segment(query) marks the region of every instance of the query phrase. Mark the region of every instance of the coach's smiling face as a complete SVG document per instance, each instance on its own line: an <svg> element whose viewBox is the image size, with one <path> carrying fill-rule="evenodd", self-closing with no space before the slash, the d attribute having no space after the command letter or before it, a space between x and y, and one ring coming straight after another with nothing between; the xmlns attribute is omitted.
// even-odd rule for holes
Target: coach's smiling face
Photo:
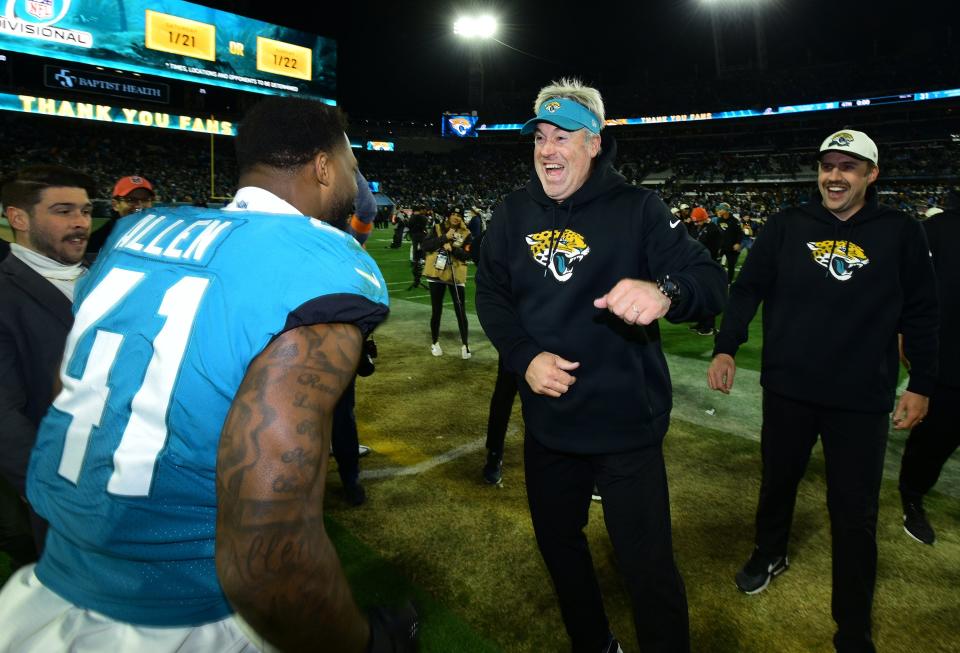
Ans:
<svg viewBox="0 0 960 653"><path fill-rule="evenodd" d="M600 150L600 136L590 133L586 128L570 132L546 122L542 122L537 125L534 140L534 156L535 170L547 196L558 202L565 200L578 190L589 178L594 160Z"/></svg>

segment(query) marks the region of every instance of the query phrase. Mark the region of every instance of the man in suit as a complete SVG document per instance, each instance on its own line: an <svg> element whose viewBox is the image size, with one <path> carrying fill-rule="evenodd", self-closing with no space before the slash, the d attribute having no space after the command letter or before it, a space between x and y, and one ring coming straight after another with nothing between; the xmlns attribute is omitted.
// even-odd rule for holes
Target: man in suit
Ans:
<svg viewBox="0 0 960 653"><path fill-rule="evenodd" d="M93 180L83 173L62 166L43 165L24 168L5 184L0 191L5 215L14 234L11 252L0 264L0 475L20 497L24 497L27 466L39 423L53 398L54 380L73 319L71 308L75 283L87 270L82 264L91 228ZM37 550L42 549L46 526L36 515L30 514Z"/></svg>

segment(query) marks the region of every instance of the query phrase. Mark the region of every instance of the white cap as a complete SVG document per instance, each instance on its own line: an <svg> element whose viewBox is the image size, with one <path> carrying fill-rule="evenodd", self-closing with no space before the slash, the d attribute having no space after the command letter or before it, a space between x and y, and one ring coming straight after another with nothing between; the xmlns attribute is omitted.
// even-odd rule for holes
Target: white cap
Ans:
<svg viewBox="0 0 960 653"><path fill-rule="evenodd" d="M673 215L677 215L679 213L679 209L675 207L672 207L671 209L670 207L670 211Z"/></svg>
<svg viewBox="0 0 960 653"><path fill-rule="evenodd" d="M929 218L934 216L943 212L942 208L935 207L928 208L924 214L924 217Z"/></svg>
<svg viewBox="0 0 960 653"><path fill-rule="evenodd" d="M679 207L680 210L686 210L690 208L688 204L685 203L681 203Z"/></svg>
<svg viewBox="0 0 960 653"><path fill-rule="evenodd" d="M876 165L878 164L878 152L877 147L873 140L863 132L849 129L842 129L827 137L820 146L818 158L827 152L833 151L842 153L863 160L868 161Z"/></svg>

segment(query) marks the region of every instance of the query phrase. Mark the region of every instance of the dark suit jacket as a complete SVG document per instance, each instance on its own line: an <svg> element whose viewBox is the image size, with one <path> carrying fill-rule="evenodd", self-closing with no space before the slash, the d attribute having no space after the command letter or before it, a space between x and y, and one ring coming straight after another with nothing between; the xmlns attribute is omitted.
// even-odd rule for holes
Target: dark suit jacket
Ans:
<svg viewBox="0 0 960 653"><path fill-rule="evenodd" d="M25 495L25 483L27 467L39 423L52 401L53 386L73 318L70 302L62 292L11 253L0 264L0 472L21 495Z"/></svg>

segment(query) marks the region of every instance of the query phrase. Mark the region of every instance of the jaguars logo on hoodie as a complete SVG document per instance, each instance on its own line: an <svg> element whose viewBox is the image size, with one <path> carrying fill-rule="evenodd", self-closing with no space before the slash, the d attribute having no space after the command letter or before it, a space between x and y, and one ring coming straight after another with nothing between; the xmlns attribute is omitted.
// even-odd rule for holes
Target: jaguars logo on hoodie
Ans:
<svg viewBox="0 0 960 653"><path fill-rule="evenodd" d="M847 281L852 277L854 270L864 267L870 262L864 250L856 244L848 241L840 241L826 240L806 243L811 252L814 262L827 269L834 278L840 281Z"/></svg>
<svg viewBox="0 0 960 653"><path fill-rule="evenodd" d="M525 240L530 248L531 256L536 263L549 269L558 282L567 282L573 275L574 267L591 252L582 235L569 229L564 229L562 233L558 230L547 230L525 236Z"/></svg>

